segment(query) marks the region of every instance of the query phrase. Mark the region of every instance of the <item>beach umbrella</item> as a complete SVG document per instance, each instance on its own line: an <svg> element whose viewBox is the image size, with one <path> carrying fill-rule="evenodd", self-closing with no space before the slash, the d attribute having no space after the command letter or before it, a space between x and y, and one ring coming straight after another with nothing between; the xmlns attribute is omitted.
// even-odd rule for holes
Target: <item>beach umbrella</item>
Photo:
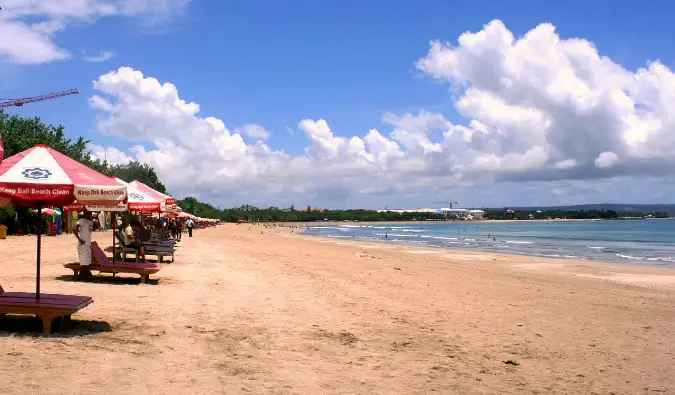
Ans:
<svg viewBox="0 0 675 395"><path fill-rule="evenodd" d="M112 178L121 185L126 186L128 191L128 202L127 202L129 211L134 211L148 213L159 212L161 211L162 201L159 197L154 197L133 185L122 180L116 177Z"/></svg>
<svg viewBox="0 0 675 395"><path fill-rule="evenodd" d="M11 203L21 207L36 208L40 210L46 206L61 206L70 204L76 200L83 204L114 204L127 201L127 188L104 175L40 143L32 148L5 159L0 165L0 207ZM40 298L40 278L41 232L37 231L36 278L36 299Z"/></svg>
<svg viewBox="0 0 675 395"><path fill-rule="evenodd" d="M44 216L61 215L61 211L51 208L44 208L41 210L41 214ZM33 212L37 213L37 210L33 210Z"/></svg>
<svg viewBox="0 0 675 395"><path fill-rule="evenodd" d="M143 192L155 198L160 201L163 205L168 206L175 205L175 198L157 191L150 187L137 180L132 180L129 184L134 187Z"/></svg>

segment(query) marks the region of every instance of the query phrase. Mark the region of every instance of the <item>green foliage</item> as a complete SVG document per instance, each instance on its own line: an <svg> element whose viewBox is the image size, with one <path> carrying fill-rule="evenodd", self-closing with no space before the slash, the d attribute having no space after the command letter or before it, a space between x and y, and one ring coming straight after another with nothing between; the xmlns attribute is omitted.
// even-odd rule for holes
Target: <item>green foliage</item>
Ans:
<svg viewBox="0 0 675 395"><path fill-rule="evenodd" d="M282 209L277 207L261 208L248 205L244 205L239 207L222 210L219 218L224 221L231 222L236 222L237 220L271 222L308 222L328 220L329 221L399 221L422 220L440 220L444 218L443 215L432 213L412 213L382 212L371 210L354 209L344 210L319 210L313 209L305 211L297 211L294 207L287 209Z"/></svg>
<svg viewBox="0 0 675 395"><path fill-rule="evenodd" d="M29 149L38 144L44 144L57 151L108 176L116 176L125 181L139 180L150 187L163 193L167 193L166 188L157 175L155 169L145 164L134 162L122 165L111 165L106 162L91 157L87 147L88 141L81 137L74 141L66 137L63 126L47 125L38 118L27 118L16 115L10 116L0 110L0 135L4 144L5 157L9 157ZM7 225L9 233L15 233L20 226L24 227L33 220L34 215L28 209L16 209L12 206L5 208L0 208L0 223Z"/></svg>
<svg viewBox="0 0 675 395"><path fill-rule="evenodd" d="M216 219L221 218L221 211L217 208L207 203L200 202L196 198L192 197L186 197L185 199L176 201L176 204L180 207L186 212L190 213L196 216L204 218L212 218Z"/></svg>
<svg viewBox="0 0 675 395"><path fill-rule="evenodd" d="M159 192L167 194L166 186L160 181L155 169L146 164L142 164L138 162L134 161L127 164L110 166L106 170L107 175L115 176L125 181L130 182L134 180L137 180Z"/></svg>
<svg viewBox="0 0 675 395"><path fill-rule="evenodd" d="M108 176L116 176L125 181L138 180L156 190L168 194L165 186L160 180L154 168L138 162L133 162L122 165L111 165L106 162L92 158L86 148L88 142L81 137L74 141L66 137L62 126L45 125L39 118L26 118L15 115L9 116L0 110L0 133L4 143L5 157L9 157L39 144L44 144ZM327 220L332 221L398 221L421 220L441 220L444 216L434 213L413 213L379 212L371 210L317 210L308 205L307 210L298 211L295 206L285 209L276 207L262 208L248 205L222 210L191 196L176 202L186 212L205 218L218 218L225 221L234 222L239 220L254 221L265 221L306 222ZM537 211L519 211L511 212L504 210L490 210L486 214L488 219L538 219L557 218L580 219L614 219L622 217L645 217L649 214L634 212L618 212L610 210ZM34 222L35 214L25 209L15 209L11 206L0 210L0 222L8 226L10 233L15 233L20 223L24 230L29 230L25 224ZM662 212L650 213L655 218L668 218L668 213Z"/></svg>
<svg viewBox="0 0 675 395"><path fill-rule="evenodd" d="M496 220L520 220L535 219L539 220L546 219L601 219L606 220L624 218L644 218L650 216L656 218L668 218L668 213L664 212L647 213L639 212L619 212L612 210L549 210L539 212L535 211L515 211L511 212L506 209L502 210L490 210L486 211L486 218Z"/></svg>
<svg viewBox="0 0 675 395"><path fill-rule="evenodd" d="M27 118L16 115L10 116L0 110L0 132L4 145L5 157L9 157L33 147L38 144L45 144L57 151L77 161L100 171L106 168L106 164L90 157L85 145L90 142L81 137L74 142L66 137L63 126L57 127L43 123L39 118Z"/></svg>

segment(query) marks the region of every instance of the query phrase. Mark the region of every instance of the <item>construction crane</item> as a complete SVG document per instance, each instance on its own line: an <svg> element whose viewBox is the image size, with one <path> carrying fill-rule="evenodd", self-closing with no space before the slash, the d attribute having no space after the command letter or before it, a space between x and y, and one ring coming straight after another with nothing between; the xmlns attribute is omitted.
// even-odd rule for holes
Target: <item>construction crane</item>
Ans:
<svg viewBox="0 0 675 395"><path fill-rule="evenodd" d="M438 201L432 203L439 204L447 204L450 209L454 208L453 207L453 204L458 204L458 202L449 200L450 201L444 201L440 202Z"/></svg>
<svg viewBox="0 0 675 395"><path fill-rule="evenodd" d="M77 89L70 89L70 90L52 93L39 96L31 97L16 99L0 102L0 108L15 106L20 107L27 103L37 102L40 101L52 99L65 96L73 95L79 93Z"/></svg>

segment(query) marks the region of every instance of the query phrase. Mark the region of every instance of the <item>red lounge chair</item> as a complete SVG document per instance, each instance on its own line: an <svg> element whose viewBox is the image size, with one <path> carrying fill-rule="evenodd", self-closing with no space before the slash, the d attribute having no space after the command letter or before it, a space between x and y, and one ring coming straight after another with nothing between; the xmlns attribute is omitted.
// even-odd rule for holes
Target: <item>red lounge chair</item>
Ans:
<svg viewBox="0 0 675 395"><path fill-rule="evenodd" d="M85 272L97 271L103 273L133 273L141 275L141 283L146 283L150 275L156 273L161 269L161 265L143 262L128 263L126 262L116 262L113 264L96 242L92 242L91 246L92 256L94 264L87 267L83 267L78 263L70 263L63 266L73 270L75 278L79 278L79 272Z"/></svg>
<svg viewBox="0 0 675 395"><path fill-rule="evenodd" d="M72 315L93 302L92 297L82 296L66 295L40 294L40 299L37 299L35 293L9 292L4 292L0 286L0 316L8 314L21 314L34 315L41 319L43 326L43 335L50 335L52 322L57 318L62 318L67 321Z"/></svg>

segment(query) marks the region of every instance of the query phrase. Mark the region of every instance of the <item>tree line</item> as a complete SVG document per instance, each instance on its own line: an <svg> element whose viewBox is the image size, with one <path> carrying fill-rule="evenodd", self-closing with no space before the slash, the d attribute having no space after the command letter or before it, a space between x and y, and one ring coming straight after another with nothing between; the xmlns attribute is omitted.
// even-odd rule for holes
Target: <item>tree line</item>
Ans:
<svg viewBox="0 0 675 395"><path fill-rule="evenodd" d="M139 180L159 192L167 193L166 187L160 180L154 168L136 161L121 165L113 165L104 160L100 160L91 156L86 144L90 143L81 136L75 141L66 137L64 127L45 124L38 118L29 118L16 115L10 116L0 109L0 135L3 141L5 158L9 157L33 147L38 144L45 144L55 150L79 162L108 176L115 176L126 181ZM31 229L28 224L36 223L36 215L30 209L10 207L0 208L0 224L6 225L10 234L16 233L19 227Z"/></svg>
<svg viewBox="0 0 675 395"><path fill-rule="evenodd" d="M503 209L505 210L489 210L485 212L488 219L501 220L522 220L535 219L539 220L550 219L582 219L586 220L597 219L607 220L625 218L647 218L650 216L654 218L669 218L668 212L659 212L647 213L631 211L623 211L619 212L612 210L552 210L530 211L520 211Z"/></svg>
<svg viewBox="0 0 675 395"><path fill-rule="evenodd" d="M93 157L87 148L88 141L81 137L76 140L67 138L63 126L47 125L38 118L29 118L16 115L9 116L0 109L0 135L4 143L5 157L9 157L39 144L45 144L57 151L108 176L115 176L126 181L138 180L160 192L171 195L152 166L134 161L126 164L114 165ZM251 222L295 222L332 221L410 221L441 220L446 219L443 214L411 212L402 213L388 211L384 212L360 209L332 210L303 209L274 207L262 208L249 205L225 209L221 209L192 197L187 197L176 202L185 211L200 217L215 218L228 222L246 221ZM622 217L644 217L650 215L656 218L666 218L668 213L617 212L612 210L544 211L514 211L505 209L486 211L486 219L505 220L544 219L553 218L584 219L616 219ZM6 225L10 233L16 232L20 223L33 223L29 220L35 217L31 210L11 207L0 208L0 223Z"/></svg>

